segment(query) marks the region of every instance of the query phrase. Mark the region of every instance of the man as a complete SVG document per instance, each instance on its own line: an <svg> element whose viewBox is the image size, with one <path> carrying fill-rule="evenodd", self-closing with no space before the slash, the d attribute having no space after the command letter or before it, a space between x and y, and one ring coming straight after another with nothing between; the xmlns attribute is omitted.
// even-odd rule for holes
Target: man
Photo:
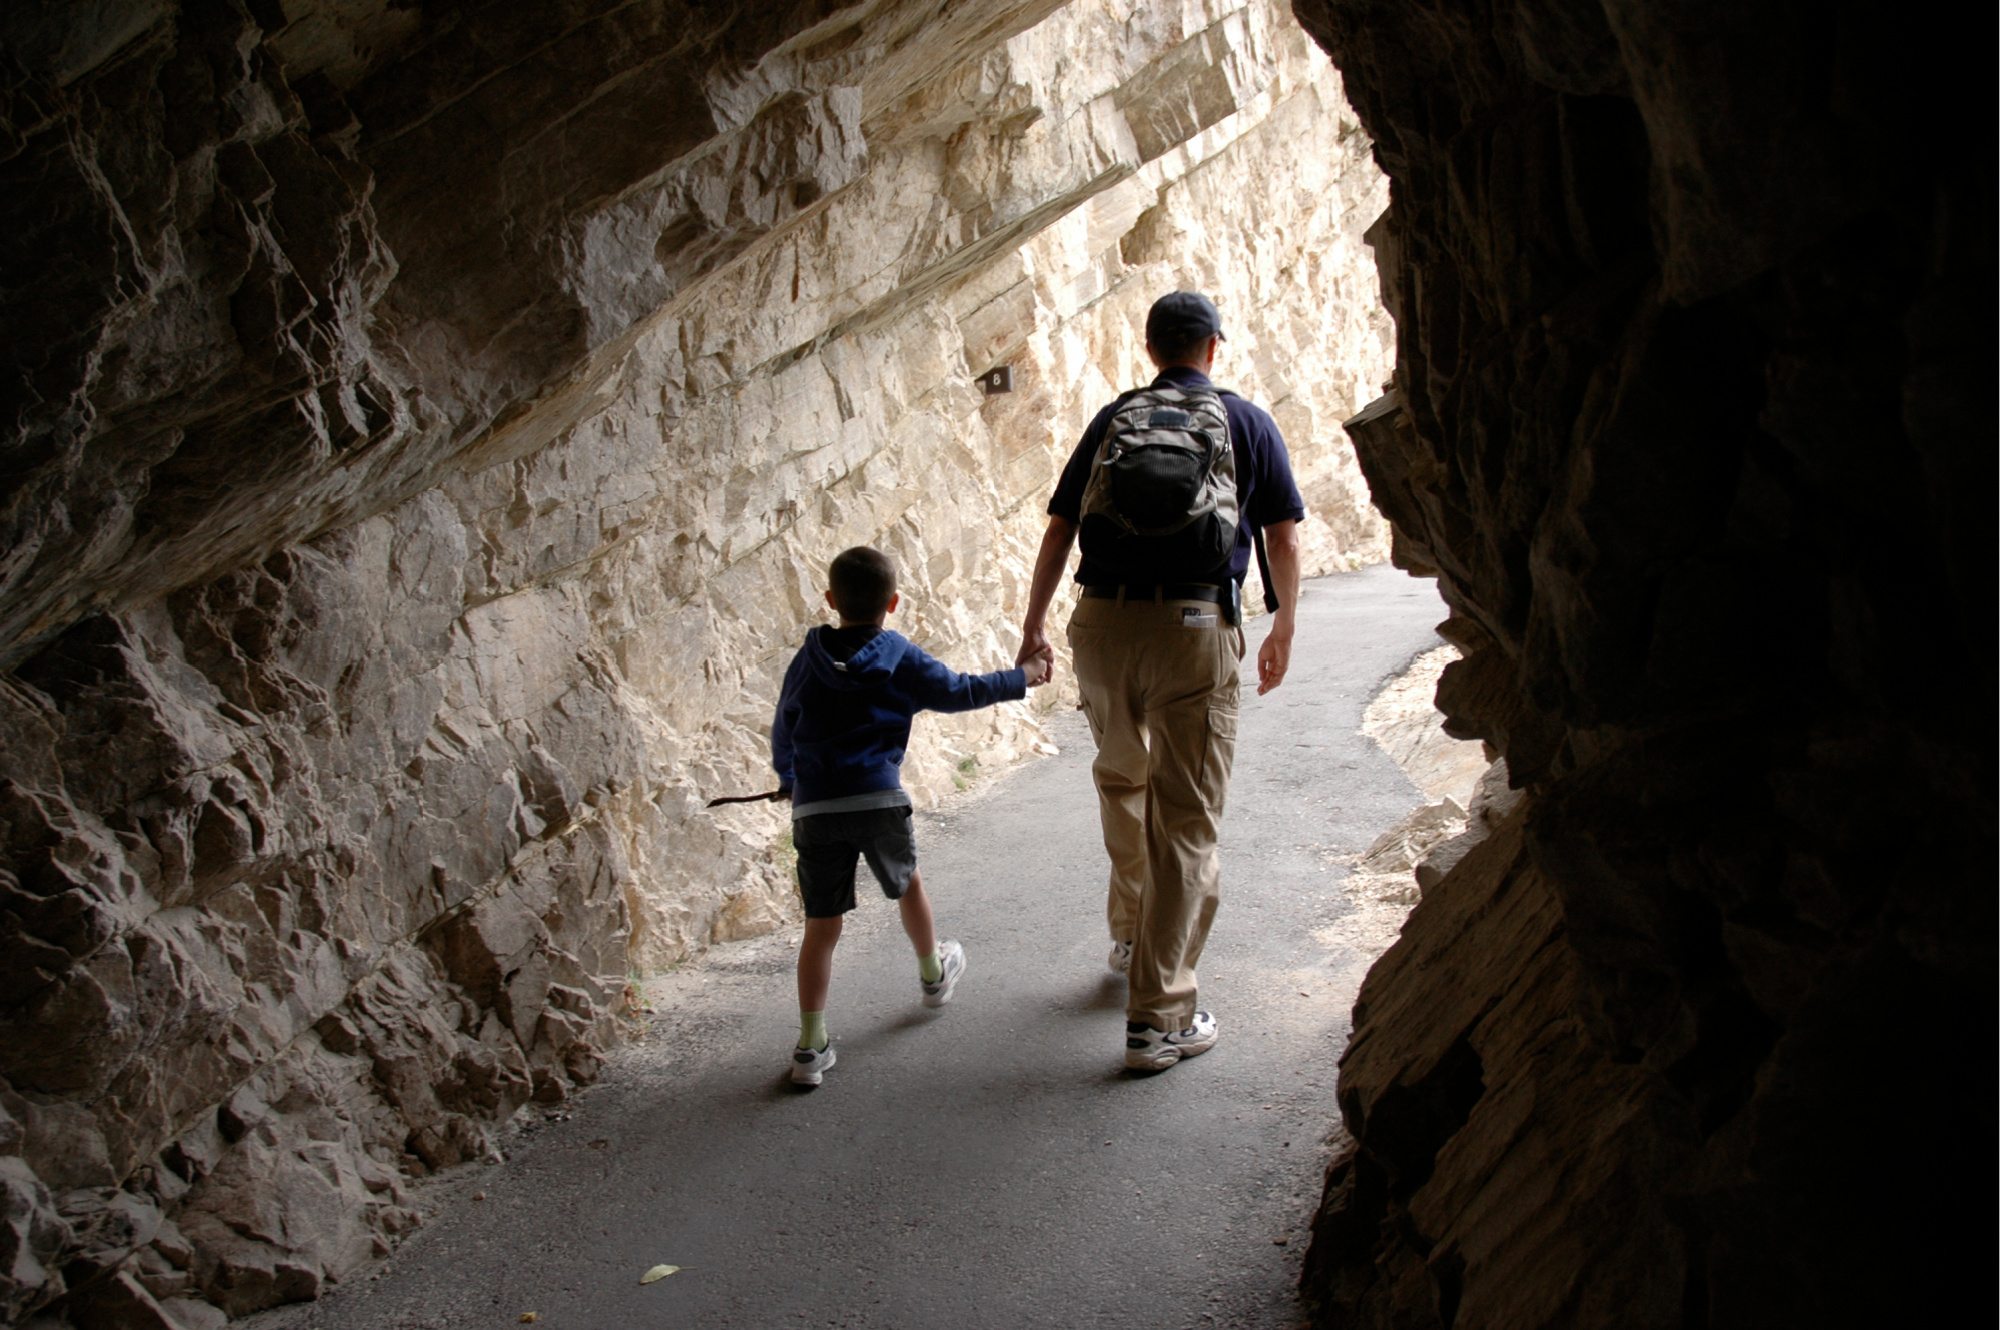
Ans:
<svg viewBox="0 0 2000 1330"><path fill-rule="evenodd" d="M1103 501L1089 486L1108 430L1127 428L1119 410L1131 393L1098 412L1070 458L1051 499L1023 627L1022 662L1048 648L1044 619L1081 528L1085 533L1077 580L1083 588L1068 630L1081 698L1099 752L1093 768L1110 868L1107 913L1112 941L1110 967L1128 975L1126 1066L1156 1072L1212 1048L1219 1034L1213 1014L1197 1008L1196 967L1219 900L1217 834L1233 755L1238 707L1238 666L1245 648L1238 609L1255 527L1263 530L1278 607L1258 657L1259 694L1279 686L1288 668L1299 579L1297 522L1305 515L1282 438L1269 413L1231 394L1220 398L1234 461L1236 540L1208 572L1185 581L1148 579L1143 563L1111 550L1101 522L1084 522L1087 491L1093 506ZM1217 307L1201 293L1174 292L1154 302L1146 326L1147 350L1159 373L1151 386L1195 414L1216 412L1209 376L1223 333Z"/></svg>

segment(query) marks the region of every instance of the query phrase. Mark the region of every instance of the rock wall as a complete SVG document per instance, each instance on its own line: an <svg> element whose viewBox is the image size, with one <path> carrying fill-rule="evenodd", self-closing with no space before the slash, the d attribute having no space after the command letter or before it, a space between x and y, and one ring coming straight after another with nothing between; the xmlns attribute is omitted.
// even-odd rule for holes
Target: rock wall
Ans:
<svg viewBox="0 0 2000 1330"><path fill-rule="evenodd" d="M555 5L115 1L86 7L18 6L0 17L6 367L0 459L0 1313L98 1325L194 1325L316 1292L418 1222L408 1176L491 1153L496 1124L589 1078L619 1023L627 975L785 920L791 900L776 809L701 810L706 796L765 787L764 729L786 657L820 610L820 570L845 544L882 544L904 570L903 630L965 668L1007 663L1047 487L1088 412L1138 375L1144 306L1174 284L1210 289L1230 321L1223 379L1271 406L1292 441L1313 510L1309 561L1318 571L1381 558L1388 544L1336 425L1385 382L1389 333L1361 236L1387 198L1329 64L1268 1L744 6L571 0ZM926 727L908 770L926 800L1041 743L1034 707L1015 705ZM976 378L1004 363L1015 391L987 397Z"/></svg>
<svg viewBox="0 0 2000 1330"><path fill-rule="evenodd" d="M1373 495L1394 523L1397 562L1438 578L1462 660L1447 669L1437 695L1453 733L1497 746L1523 796L1424 898L1361 992L1338 1093L1355 1145L1331 1170L1305 1277L1324 1326L1736 1327L1944 1321L1987 1297L1985 1227L1957 1218L1954 1178L1991 1173L1994 938L1993 179L1983 20L1918 18L1880 7L1657 6L1513 0L1471 16L1455 5L1299 0L1300 16L1334 56L1392 184L1393 208L1373 235L1398 333L1395 392L1353 427Z"/></svg>

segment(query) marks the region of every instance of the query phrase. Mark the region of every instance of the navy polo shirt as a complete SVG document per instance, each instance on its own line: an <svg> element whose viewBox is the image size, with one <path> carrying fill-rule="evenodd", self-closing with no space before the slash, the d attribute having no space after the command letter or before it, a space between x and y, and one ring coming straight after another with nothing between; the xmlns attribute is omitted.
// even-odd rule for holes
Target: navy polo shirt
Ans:
<svg viewBox="0 0 2000 1330"><path fill-rule="evenodd" d="M1252 554L1251 529L1305 517L1304 505L1291 471L1288 452L1275 422L1268 413L1239 396L1222 394L1235 456L1240 522L1230 567L1239 584L1245 578ZM1089 472L1116 406L1115 402L1104 407L1090 423L1064 469L1048 505L1048 514L1079 524L1081 505ZM1211 388L1213 384L1203 372L1190 366L1169 366L1157 376L1152 387ZM1080 561L1075 581L1085 585L1107 584L1115 579L1094 566L1086 553Z"/></svg>

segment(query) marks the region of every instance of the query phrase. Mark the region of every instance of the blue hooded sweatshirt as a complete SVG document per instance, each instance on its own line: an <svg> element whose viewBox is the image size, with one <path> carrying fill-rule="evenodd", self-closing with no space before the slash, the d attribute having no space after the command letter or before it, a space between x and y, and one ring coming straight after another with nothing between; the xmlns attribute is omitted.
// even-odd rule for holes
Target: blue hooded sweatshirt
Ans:
<svg viewBox="0 0 2000 1330"><path fill-rule="evenodd" d="M787 671L771 732L772 762L782 787L791 791L795 816L838 809L811 807L837 800L839 809L907 803L901 794L900 767L907 749L912 717L919 710L966 711L1026 696L1025 674L1019 667L978 675L955 673L893 630L860 625L812 629Z"/></svg>

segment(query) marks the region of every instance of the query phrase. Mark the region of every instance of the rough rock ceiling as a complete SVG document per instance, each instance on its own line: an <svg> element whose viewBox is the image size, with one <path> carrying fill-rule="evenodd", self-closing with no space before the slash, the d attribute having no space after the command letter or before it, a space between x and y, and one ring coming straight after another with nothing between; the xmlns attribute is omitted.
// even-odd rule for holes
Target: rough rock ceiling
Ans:
<svg viewBox="0 0 2000 1330"><path fill-rule="evenodd" d="M6 379L0 400L11 484L0 517L0 661L11 662L86 611L140 603L390 505L461 469L533 451L595 402L625 346L671 298L859 174L868 121L1054 9L1055 0L981 6L622 4L201 6L106 4L82 17L61 6L14 7L6 17L8 138L0 221L16 239L4 262Z"/></svg>

